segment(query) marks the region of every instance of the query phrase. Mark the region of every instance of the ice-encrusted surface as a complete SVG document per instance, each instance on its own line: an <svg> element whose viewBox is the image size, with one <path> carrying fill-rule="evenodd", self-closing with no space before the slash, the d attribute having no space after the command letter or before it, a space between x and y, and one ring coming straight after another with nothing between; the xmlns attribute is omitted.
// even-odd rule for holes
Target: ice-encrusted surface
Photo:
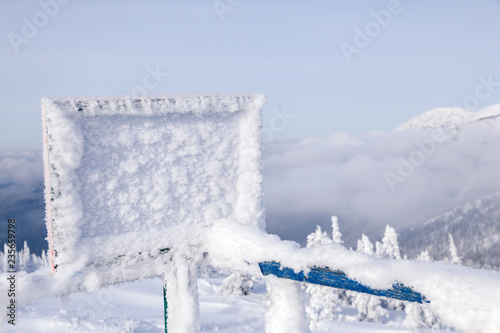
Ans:
<svg viewBox="0 0 500 333"><path fill-rule="evenodd" d="M49 239L56 252L55 264L80 269L87 264L145 252L156 254L163 248L189 249L198 245L205 228L217 223L237 223L263 229L260 152L260 111L264 101L262 95L219 95L197 96L186 95L148 98L116 97L112 98L42 99L42 106L45 131L46 196Z"/></svg>

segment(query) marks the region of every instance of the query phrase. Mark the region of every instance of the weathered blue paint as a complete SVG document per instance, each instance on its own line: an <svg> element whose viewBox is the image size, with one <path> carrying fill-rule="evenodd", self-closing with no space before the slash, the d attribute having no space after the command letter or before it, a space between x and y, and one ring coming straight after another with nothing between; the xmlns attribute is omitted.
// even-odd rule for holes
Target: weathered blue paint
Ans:
<svg viewBox="0 0 500 333"><path fill-rule="evenodd" d="M393 284L393 288L389 290L381 290L373 289L347 277L345 273L337 270L331 270L327 268L312 267L307 277L303 271L295 273L293 269L286 267L281 267L281 264L276 262L261 262L259 265L261 270L264 275L274 275L278 277L315 284L364 293L379 296L383 296L410 302L423 303L429 303L424 296L419 293L414 291L410 288L398 283Z"/></svg>

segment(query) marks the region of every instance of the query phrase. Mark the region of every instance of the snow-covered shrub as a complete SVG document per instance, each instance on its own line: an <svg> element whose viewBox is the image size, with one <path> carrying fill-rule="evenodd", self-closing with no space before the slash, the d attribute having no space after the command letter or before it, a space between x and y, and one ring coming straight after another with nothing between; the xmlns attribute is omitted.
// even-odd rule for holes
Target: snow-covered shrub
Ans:
<svg viewBox="0 0 500 333"><path fill-rule="evenodd" d="M355 293L353 301L353 305L358 311L357 319L360 321L365 321L381 323L386 321L389 316L387 310L383 308L382 303L380 297L375 296L361 293Z"/></svg>
<svg viewBox="0 0 500 333"><path fill-rule="evenodd" d="M221 294L229 296L238 296L249 295L250 291L253 287L255 283L255 279L253 276L246 274L242 274L238 272L235 272L223 280L221 287L219 291Z"/></svg>

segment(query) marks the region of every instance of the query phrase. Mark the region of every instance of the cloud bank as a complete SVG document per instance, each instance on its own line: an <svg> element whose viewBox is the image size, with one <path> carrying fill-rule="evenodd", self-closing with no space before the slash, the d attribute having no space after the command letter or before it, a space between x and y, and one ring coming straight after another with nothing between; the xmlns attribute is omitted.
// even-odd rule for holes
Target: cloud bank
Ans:
<svg viewBox="0 0 500 333"><path fill-rule="evenodd" d="M325 138L308 138L299 142L276 144L266 148L264 163L264 187L268 232L275 233L285 238L304 242L305 235L313 231L317 223L328 229L330 215L339 215L341 228L352 243L361 233L382 232L385 224L404 227L484 194L500 192L500 179L497 175L500 168L500 126L495 122L484 121L468 125L461 129L426 129L406 131L377 132L361 135L341 133Z"/></svg>
<svg viewBox="0 0 500 333"><path fill-rule="evenodd" d="M42 180L43 183L43 171L42 156L40 153L30 152L5 152L0 154L0 188L5 188L11 185L15 184L29 188L30 187L39 185Z"/></svg>
<svg viewBox="0 0 500 333"><path fill-rule="evenodd" d="M469 124L458 130L453 129L440 133L433 129L379 132L358 135L346 133L338 133L326 138L307 138L301 141L269 144L264 147L264 196L266 208L267 232L304 243L307 234L314 231L317 223L329 231L330 215L339 215L341 230L347 245L353 245L362 233L378 237L387 223L397 228L406 227L486 194L500 192L500 179L497 175L500 168L500 123L488 120ZM46 248L45 237L43 190L43 167L41 153L0 153L0 218L5 219L13 216L21 220L25 230L20 233L40 250Z"/></svg>

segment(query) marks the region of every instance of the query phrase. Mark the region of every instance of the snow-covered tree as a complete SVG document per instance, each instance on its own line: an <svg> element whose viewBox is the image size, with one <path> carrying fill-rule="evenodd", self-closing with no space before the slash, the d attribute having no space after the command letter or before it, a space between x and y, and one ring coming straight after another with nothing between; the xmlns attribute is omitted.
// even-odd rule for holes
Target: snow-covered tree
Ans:
<svg viewBox="0 0 500 333"><path fill-rule="evenodd" d="M380 258L401 259L400 251L398 242L397 237L397 233L395 229L387 224L382 241L382 243L376 241L376 256Z"/></svg>
<svg viewBox="0 0 500 333"><path fill-rule="evenodd" d="M49 261L45 251L42 251L41 257L31 253L26 241L25 241L22 249L16 252L16 269L19 271L24 271L29 273L34 271L42 267L48 266ZM7 271L8 257L8 251L10 248L4 243L4 253L0 252L0 256L1 260L0 265L0 271L3 272Z"/></svg>
<svg viewBox="0 0 500 333"><path fill-rule="evenodd" d="M238 272L235 272L223 280L219 293L229 296L236 296L249 295L250 291L253 287L255 283L255 279L253 276L246 274L242 274Z"/></svg>
<svg viewBox="0 0 500 333"><path fill-rule="evenodd" d="M338 244L343 245L342 234L339 227L338 217L337 216L333 216L331 217L332 227L332 242ZM346 290L336 290L336 293L338 297L337 302L338 303L344 305L351 305L351 299L348 294Z"/></svg>
<svg viewBox="0 0 500 333"><path fill-rule="evenodd" d="M379 258L393 259L397 260L401 259L400 251L399 246L397 234L396 230L392 226L387 225L381 242L376 242L376 248L375 255ZM385 299L381 302L385 308L393 310L403 310L406 304L402 301L393 299Z"/></svg>
<svg viewBox="0 0 500 333"><path fill-rule="evenodd" d="M305 309L309 320L309 329L315 329L318 323L324 319L334 319L338 316L336 314L340 309L340 303L343 298L346 298L345 291L338 291L335 289L329 287L310 284L305 284L305 291L308 299L308 303ZM307 236L307 247L309 248L334 243L342 244L341 234L338 225L338 220L336 216L332 216L332 238L318 226L314 232Z"/></svg>
<svg viewBox="0 0 500 333"><path fill-rule="evenodd" d="M306 246L307 248L319 246L326 244L332 243L332 239L329 237L327 232L326 231L322 231L321 227L318 225L315 231L307 236L307 242Z"/></svg>
<svg viewBox="0 0 500 333"><path fill-rule="evenodd" d="M374 253L373 244L365 234L362 234L361 239L360 238L357 242L357 251L368 254L369 255L374 255Z"/></svg>
<svg viewBox="0 0 500 333"><path fill-rule="evenodd" d="M340 311L339 296L334 288L310 284L307 284L305 290L308 299L308 303L305 308L305 310L309 320L309 329L314 330L319 322L324 319L328 319L331 320L336 318L339 311Z"/></svg>
<svg viewBox="0 0 500 333"><path fill-rule="evenodd" d="M383 319L388 317L388 312L383 308L381 299L379 297L355 292L349 292L352 298L352 305L358 310L357 319L360 321L383 322ZM366 235L362 234L361 238L357 243L357 251L370 255L374 255L373 245L369 239ZM376 243L380 244L379 242Z"/></svg>
<svg viewBox="0 0 500 333"><path fill-rule="evenodd" d="M428 250L423 250L415 259L415 260L420 261L431 261L430 254L429 256Z"/></svg>
<svg viewBox="0 0 500 333"><path fill-rule="evenodd" d="M341 244L343 243L342 238L342 234L341 234L338 222L338 220L337 216L333 216L331 217L332 225L332 242L334 243Z"/></svg>
<svg viewBox="0 0 500 333"><path fill-rule="evenodd" d="M461 258L458 256L456 247L452 236L449 232L448 237L449 235L449 247L450 257L449 262L453 264L460 264L461 262Z"/></svg>

